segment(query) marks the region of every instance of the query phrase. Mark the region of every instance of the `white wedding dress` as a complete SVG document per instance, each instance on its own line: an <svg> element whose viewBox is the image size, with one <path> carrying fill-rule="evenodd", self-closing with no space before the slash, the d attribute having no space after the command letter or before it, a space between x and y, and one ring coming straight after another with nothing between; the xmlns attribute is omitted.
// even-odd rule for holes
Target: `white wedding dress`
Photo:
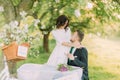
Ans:
<svg viewBox="0 0 120 80"><path fill-rule="evenodd" d="M56 41L56 45L48 60L47 64L49 65L56 66L59 64L67 64L67 58L66 53L68 53L70 49L69 47L66 47L62 45L62 42L70 42L71 35L71 31L69 27L67 30L63 29L56 29L52 31L52 34L54 38Z"/></svg>

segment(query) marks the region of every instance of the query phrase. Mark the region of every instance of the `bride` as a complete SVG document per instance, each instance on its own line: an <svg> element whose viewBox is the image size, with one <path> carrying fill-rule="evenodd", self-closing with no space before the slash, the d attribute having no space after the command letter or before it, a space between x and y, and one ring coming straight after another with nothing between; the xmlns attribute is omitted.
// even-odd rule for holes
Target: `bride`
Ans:
<svg viewBox="0 0 120 80"><path fill-rule="evenodd" d="M69 19L64 15L62 15L58 17L56 23L56 29L53 30L52 33L53 36L56 41L56 45L48 60L47 64L49 65L56 66L59 64L67 64L67 55L66 57L65 53L68 53L70 49L68 48L70 47L63 46L62 43L65 42L70 42L71 35L71 31L69 27L68 28L69 23Z"/></svg>

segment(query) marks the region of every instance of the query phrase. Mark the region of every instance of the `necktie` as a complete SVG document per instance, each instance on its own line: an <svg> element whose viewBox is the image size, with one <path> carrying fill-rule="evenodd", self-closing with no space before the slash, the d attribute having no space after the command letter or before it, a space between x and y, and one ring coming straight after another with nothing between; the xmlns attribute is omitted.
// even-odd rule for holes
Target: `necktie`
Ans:
<svg viewBox="0 0 120 80"><path fill-rule="evenodd" d="M71 47L70 52L71 55L72 53L72 52L74 48L75 47Z"/></svg>
<svg viewBox="0 0 120 80"><path fill-rule="evenodd" d="M71 47L70 52L68 53L72 54L74 47ZM67 60L72 61L70 59Z"/></svg>

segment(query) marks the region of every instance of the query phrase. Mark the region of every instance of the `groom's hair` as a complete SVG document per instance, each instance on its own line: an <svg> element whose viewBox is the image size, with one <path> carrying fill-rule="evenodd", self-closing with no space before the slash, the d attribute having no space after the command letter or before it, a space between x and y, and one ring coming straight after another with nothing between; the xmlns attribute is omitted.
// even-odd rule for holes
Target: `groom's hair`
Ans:
<svg viewBox="0 0 120 80"><path fill-rule="evenodd" d="M77 33L81 43L84 38L84 33L82 31L78 30L76 30Z"/></svg>

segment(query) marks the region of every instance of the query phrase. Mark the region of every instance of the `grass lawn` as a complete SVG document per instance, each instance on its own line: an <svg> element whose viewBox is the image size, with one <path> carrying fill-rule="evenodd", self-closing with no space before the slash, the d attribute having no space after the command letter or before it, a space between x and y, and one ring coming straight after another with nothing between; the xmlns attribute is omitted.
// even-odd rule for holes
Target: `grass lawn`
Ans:
<svg viewBox="0 0 120 80"><path fill-rule="evenodd" d="M119 59L120 53L120 42L116 41L109 40L105 39L102 39L98 37L94 36L92 37L86 36L86 37L83 43L84 43L84 44L87 48L89 52L89 74L90 80L120 80L120 57ZM18 63L18 67L22 65L22 64L29 63L34 63L41 64L46 63L48 59L51 52L49 53L41 53L38 57L34 58L32 57L28 57L28 59L24 61L22 61ZM55 45L55 43L52 39L50 42L50 50L52 51Z"/></svg>

